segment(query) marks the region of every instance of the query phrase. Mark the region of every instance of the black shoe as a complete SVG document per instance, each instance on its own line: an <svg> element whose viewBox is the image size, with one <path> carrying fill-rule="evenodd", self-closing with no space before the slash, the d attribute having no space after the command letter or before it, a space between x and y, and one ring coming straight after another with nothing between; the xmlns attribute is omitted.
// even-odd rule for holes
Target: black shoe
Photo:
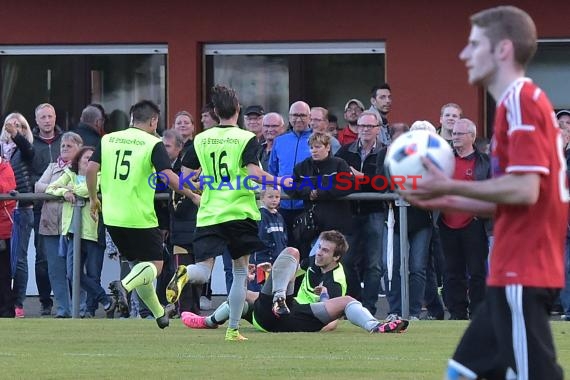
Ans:
<svg viewBox="0 0 570 380"><path fill-rule="evenodd" d="M114 298L115 297L109 297L108 302L109 300L109 304L105 307L104 306L104 310L108 318L109 318L110 313L112 316L114 313L114 311L117 306L117 304Z"/></svg>
<svg viewBox="0 0 570 380"><path fill-rule="evenodd" d="M52 312L52 306L48 305L43 305L41 306L40 315L43 316L51 316Z"/></svg>
<svg viewBox="0 0 570 380"><path fill-rule="evenodd" d="M109 289L110 289L114 299L116 305L121 315L129 315L129 308L127 295L129 295L127 291L119 280L115 280L117 281L112 281L109 285Z"/></svg>
<svg viewBox="0 0 570 380"><path fill-rule="evenodd" d="M166 312L166 310L164 314L162 317L156 318L156 322L157 324L160 329L163 329L169 326L169 318Z"/></svg>
<svg viewBox="0 0 570 380"><path fill-rule="evenodd" d="M105 310L106 318L109 319L114 319L115 315L115 311L117 307L116 303L113 297L111 297L112 307L108 310L109 311Z"/></svg>
<svg viewBox="0 0 570 380"><path fill-rule="evenodd" d="M169 317L167 318L172 319L178 316L178 313L176 305L170 303L166 305L164 309L165 309L165 314Z"/></svg>
<svg viewBox="0 0 570 380"><path fill-rule="evenodd" d="M285 298L281 297L278 297L274 302L272 310L274 314L278 317L284 316L290 314L290 311L286 303Z"/></svg>

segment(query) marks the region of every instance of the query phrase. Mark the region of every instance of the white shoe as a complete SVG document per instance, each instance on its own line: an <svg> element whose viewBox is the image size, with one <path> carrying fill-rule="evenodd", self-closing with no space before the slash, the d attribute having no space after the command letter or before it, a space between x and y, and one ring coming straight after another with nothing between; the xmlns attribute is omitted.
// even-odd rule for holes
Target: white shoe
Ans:
<svg viewBox="0 0 570 380"><path fill-rule="evenodd" d="M201 296L200 299L200 309L203 310L211 310L213 309L213 305L211 300L204 296Z"/></svg>
<svg viewBox="0 0 570 380"><path fill-rule="evenodd" d="M402 318L396 314L389 314L385 319L384 321L387 322L393 322L397 320L401 320Z"/></svg>

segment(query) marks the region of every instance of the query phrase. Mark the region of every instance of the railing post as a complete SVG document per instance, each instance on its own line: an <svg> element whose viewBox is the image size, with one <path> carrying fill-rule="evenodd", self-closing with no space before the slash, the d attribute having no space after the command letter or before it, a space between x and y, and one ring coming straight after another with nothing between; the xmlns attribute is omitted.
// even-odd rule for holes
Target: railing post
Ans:
<svg viewBox="0 0 570 380"><path fill-rule="evenodd" d="M399 208L399 228L400 250L400 265L401 287L401 308L402 316L405 320L409 318L409 250L408 231L407 208L410 204L401 198L396 200L396 204Z"/></svg>
<svg viewBox="0 0 570 380"><path fill-rule="evenodd" d="M81 266L81 258L82 214L81 216L82 210L86 203L84 198L77 197L73 207L72 227L73 233L73 265L72 288L72 318L79 318L80 306L80 300L81 288L80 284Z"/></svg>

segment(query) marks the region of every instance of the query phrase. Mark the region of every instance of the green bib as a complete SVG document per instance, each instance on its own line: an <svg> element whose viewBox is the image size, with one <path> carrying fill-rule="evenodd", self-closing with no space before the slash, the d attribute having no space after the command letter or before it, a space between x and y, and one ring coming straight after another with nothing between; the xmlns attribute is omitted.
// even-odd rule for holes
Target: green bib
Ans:
<svg viewBox="0 0 570 380"><path fill-rule="evenodd" d="M309 304L319 302L320 296L314 293L314 288L310 284L310 277L311 271L307 270L304 276L300 287L296 297L295 296L296 301L300 304ZM345 274L342 264L338 263L340 264L333 270L333 280L341 286L341 294L342 296L346 295L347 286Z"/></svg>
<svg viewBox="0 0 570 380"><path fill-rule="evenodd" d="M125 130L108 134L103 137L101 143L101 174L100 185L102 196L102 208L104 223L111 226L138 228L150 228L159 226L154 208L154 190L149 184L149 178L155 171L151 159L153 149L160 139L142 130L132 127Z"/></svg>
<svg viewBox="0 0 570 380"><path fill-rule="evenodd" d="M248 131L243 130L237 127L222 127L218 126L207 130L197 135L194 141L194 147L202 169L201 178L203 192L197 216L197 227L214 225L234 220L242 220L248 218L255 220L260 220L260 215L252 188L256 186L255 182L245 179L248 175L247 168L243 166L242 156L247 144L255 135Z"/></svg>

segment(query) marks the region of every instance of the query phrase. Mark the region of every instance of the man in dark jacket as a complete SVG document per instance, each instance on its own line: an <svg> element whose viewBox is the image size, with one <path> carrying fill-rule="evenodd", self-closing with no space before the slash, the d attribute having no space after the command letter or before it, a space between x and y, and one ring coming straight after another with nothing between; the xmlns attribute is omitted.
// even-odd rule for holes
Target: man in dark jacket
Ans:
<svg viewBox="0 0 570 380"><path fill-rule="evenodd" d="M376 312L376 306L381 278L382 228L384 221L384 208L382 202L352 201L352 220L353 226L352 233L346 237L349 242L349 249L348 254L344 256L343 260L348 286L348 294L353 297L362 301L363 306L367 308L374 316ZM371 179L375 176L377 155L383 146L378 137L380 127L376 114L366 111L361 114L357 121L358 140L341 148L336 155L347 162L356 176L366 176ZM358 189L354 188L356 192L374 192L371 184L364 184ZM365 284L361 291L361 282Z"/></svg>
<svg viewBox="0 0 570 380"><path fill-rule="evenodd" d="M103 130L105 120L101 110L94 106L90 105L84 108L81 115L79 124L76 127L74 131L81 136L84 146L90 146L97 147L101 140L101 133Z"/></svg>
<svg viewBox="0 0 570 380"><path fill-rule="evenodd" d="M60 154L60 148L62 131L56 124L56 115L54 107L48 103L42 103L36 107L35 113L37 126L34 130L34 139L33 143L34 151L34 156L32 164L32 168L33 172L32 176L34 184L39 179L49 164L56 161ZM36 280L41 306L41 315L50 315L53 302L51 299L51 286L49 281L46 256L39 233L39 224L43 202L34 202L34 244L36 252L35 268Z"/></svg>
<svg viewBox="0 0 570 380"><path fill-rule="evenodd" d="M196 219L198 208L191 200L173 192L171 195L172 199L169 203L170 221L169 229L170 233L169 239L172 246L172 251L173 257L169 261L175 261L175 268L180 265L187 265L195 263L192 243L196 226ZM181 135L175 129L170 129L165 131L162 139L171 162L172 170L176 173L181 173L182 159L187 150L192 147L192 140L188 140L185 144ZM199 301L202 288L202 285L188 285L182 290L179 298L177 310L179 313L188 312L199 313L200 309ZM168 275L160 275L161 283L163 277L167 285L172 273ZM157 292L159 287L157 283Z"/></svg>

